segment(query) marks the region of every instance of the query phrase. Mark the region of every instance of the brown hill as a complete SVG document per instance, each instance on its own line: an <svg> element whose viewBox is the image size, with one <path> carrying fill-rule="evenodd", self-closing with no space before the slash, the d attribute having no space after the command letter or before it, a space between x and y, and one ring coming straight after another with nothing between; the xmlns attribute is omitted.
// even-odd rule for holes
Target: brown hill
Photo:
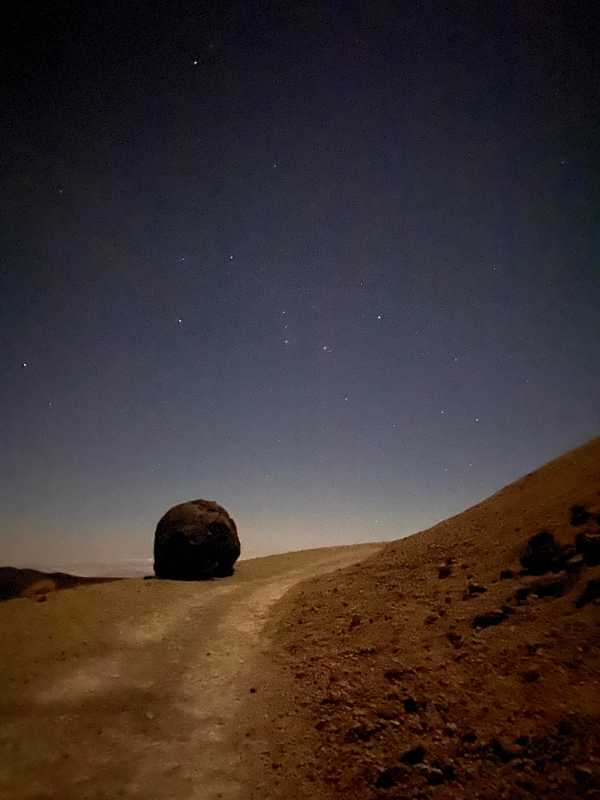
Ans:
<svg viewBox="0 0 600 800"><path fill-rule="evenodd" d="M35 598L41 601L45 600L48 592L72 588L82 585L87 585L111 581L118 579L107 577L101 578L76 576L60 572L48 573L32 569L23 569L12 567L0 567L0 601L21 597L28 597Z"/></svg>
<svg viewBox="0 0 600 800"><path fill-rule="evenodd" d="M423 532L391 544L363 563L304 583L284 598L269 633L279 649L279 677L265 679L263 702L271 711L268 724L278 727L279 744L264 753L258 792L270 797L411 798L600 798L600 569L597 552L600 514L600 438L520 479L474 507ZM534 541L525 570L521 561L531 537L543 531L548 532Z"/></svg>

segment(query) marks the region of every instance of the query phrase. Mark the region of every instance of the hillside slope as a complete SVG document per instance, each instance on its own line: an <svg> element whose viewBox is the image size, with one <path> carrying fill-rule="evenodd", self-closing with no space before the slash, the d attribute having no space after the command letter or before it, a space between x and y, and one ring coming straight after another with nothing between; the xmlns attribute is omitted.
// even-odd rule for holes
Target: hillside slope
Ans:
<svg viewBox="0 0 600 800"><path fill-rule="evenodd" d="M360 565L307 582L283 599L269 633L279 649L280 680L269 696L279 693L282 718L297 709L282 728L278 746L264 755L262 785L265 796L327 798L511 798L600 797L600 617L598 548L600 527L600 438L520 479L474 507L419 534L394 542ZM535 540L526 572L520 560L530 538L541 531L551 533Z"/></svg>

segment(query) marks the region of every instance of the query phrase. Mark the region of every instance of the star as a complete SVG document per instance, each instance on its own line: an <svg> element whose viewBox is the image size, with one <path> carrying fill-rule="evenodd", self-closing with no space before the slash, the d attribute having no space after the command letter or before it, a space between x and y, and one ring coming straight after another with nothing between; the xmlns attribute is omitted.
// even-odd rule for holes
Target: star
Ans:
<svg viewBox="0 0 600 800"><path fill-rule="evenodd" d="M446 415L446 410L442 409L440 412L441 415Z"/></svg>
<svg viewBox="0 0 600 800"><path fill-rule="evenodd" d="M285 345L289 344L289 340L288 339L284 339L283 341Z"/></svg>
<svg viewBox="0 0 600 800"><path fill-rule="evenodd" d="M22 368L27 368L28 366L28 362L22 362Z"/></svg>
<svg viewBox="0 0 600 800"><path fill-rule="evenodd" d="M383 315L381 314L377 314L377 320L380 321L383 319Z"/></svg>
<svg viewBox="0 0 600 800"><path fill-rule="evenodd" d="M323 350L321 351L327 352L331 349L330 348L328 345L322 345L321 349Z"/></svg>
<svg viewBox="0 0 600 800"><path fill-rule="evenodd" d="M193 66L197 66L199 64L199 60L198 59L194 59L192 63L193 63Z"/></svg>
<svg viewBox="0 0 600 800"><path fill-rule="evenodd" d="M475 417L474 419L475 423L479 423L480 419L479 417Z"/></svg>
<svg viewBox="0 0 600 800"><path fill-rule="evenodd" d="M182 325L183 324L183 320L182 318L178 318L177 321L179 325Z"/></svg>

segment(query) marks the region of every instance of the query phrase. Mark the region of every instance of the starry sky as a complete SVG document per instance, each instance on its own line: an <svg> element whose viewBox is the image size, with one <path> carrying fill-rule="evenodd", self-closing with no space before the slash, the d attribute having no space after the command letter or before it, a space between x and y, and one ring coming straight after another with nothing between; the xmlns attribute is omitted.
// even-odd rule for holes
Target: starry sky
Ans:
<svg viewBox="0 0 600 800"><path fill-rule="evenodd" d="M245 556L323 545L396 538L458 512L519 476L600 432L600 224L599 32L590 5L554 2L226 2L18 4L6 22L2 135L0 309L1 368L0 564L150 556L156 520L174 503L199 497L219 500L237 519Z"/></svg>

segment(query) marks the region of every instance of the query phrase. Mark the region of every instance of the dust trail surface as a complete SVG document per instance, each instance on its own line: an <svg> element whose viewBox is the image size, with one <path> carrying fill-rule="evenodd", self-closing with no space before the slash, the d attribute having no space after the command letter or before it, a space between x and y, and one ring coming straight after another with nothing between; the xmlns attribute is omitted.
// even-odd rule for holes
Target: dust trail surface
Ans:
<svg viewBox="0 0 600 800"><path fill-rule="evenodd" d="M197 800L247 798L253 791L246 783L242 754L257 754L271 743L253 739L253 716L258 724L264 714L256 688L260 666L268 655L268 641L260 635L274 603L299 581L358 562L380 549L377 544L306 551L241 562L234 577L205 583L131 580L75 589L51 595L42 604L25 598L9 601L0 606L0 629L3 643L0 664L0 796L14 800L147 798L151 800Z"/></svg>

